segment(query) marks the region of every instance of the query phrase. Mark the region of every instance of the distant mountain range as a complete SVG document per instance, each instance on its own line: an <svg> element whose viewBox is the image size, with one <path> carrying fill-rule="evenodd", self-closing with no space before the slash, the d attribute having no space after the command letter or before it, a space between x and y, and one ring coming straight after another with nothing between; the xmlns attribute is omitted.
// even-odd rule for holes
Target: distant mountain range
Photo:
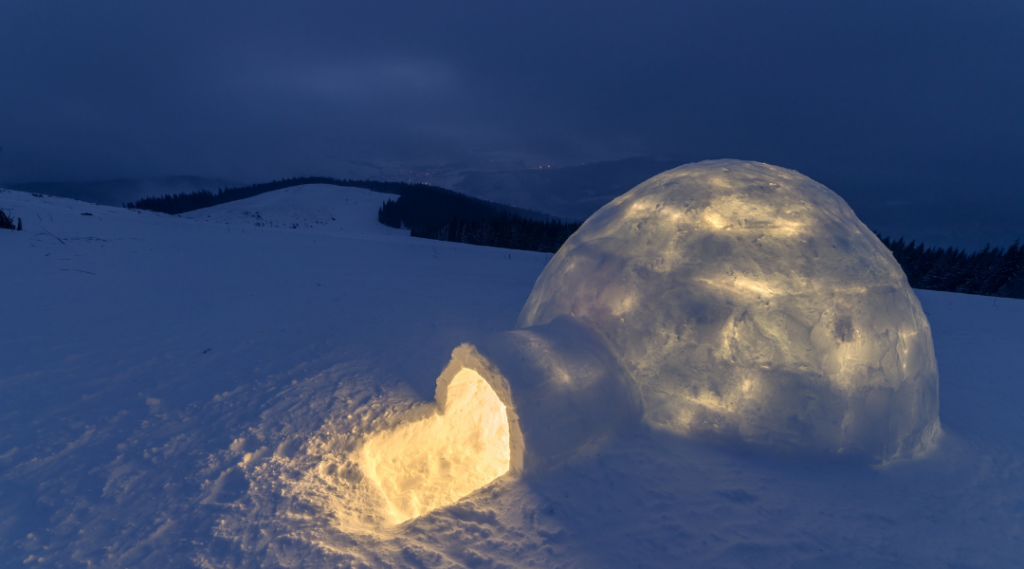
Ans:
<svg viewBox="0 0 1024 569"><path fill-rule="evenodd" d="M611 200L653 176L689 161L637 157L621 160L558 168L529 169L495 172L464 172L461 180L452 186L455 190L484 199L532 209L568 220L584 220ZM881 200L877 191L829 186L849 203L860 219L874 231L898 239L925 241L928 246L964 248L969 251L979 250L987 244L1004 247L1024 237L1024 206L969 195L957 200L892 199L902 197L890 195Z"/></svg>
<svg viewBox="0 0 1024 569"><path fill-rule="evenodd" d="M611 200L653 176L689 161L682 159L633 158L557 168L510 169L499 171L448 169L433 176L450 180L445 186L470 196L544 213L569 221L583 221ZM986 244L1005 247L1024 235L1024 206L971 195L955 201L944 200L911 199L888 192L830 185L872 230L895 239L923 241L929 246L963 248L969 251L979 250ZM9 189L72 198L104 205L120 205L150 197L208 191L238 186L231 181L193 176L168 176L155 178L126 179L86 182L44 182L7 185Z"/></svg>
<svg viewBox="0 0 1024 569"><path fill-rule="evenodd" d="M37 182L5 185L9 189L75 199L102 205L118 206L145 198L170 194L191 193L204 189L214 191L219 188L233 186L233 183L225 180L191 176L165 176L148 178L118 179L82 182Z"/></svg>
<svg viewBox="0 0 1024 569"><path fill-rule="evenodd" d="M454 185L455 190L484 199L537 210L568 220L583 221L605 204L645 180L666 170L679 166L683 162L638 157L621 160L558 168L546 168L496 172L465 172L463 179Z"/></svg>

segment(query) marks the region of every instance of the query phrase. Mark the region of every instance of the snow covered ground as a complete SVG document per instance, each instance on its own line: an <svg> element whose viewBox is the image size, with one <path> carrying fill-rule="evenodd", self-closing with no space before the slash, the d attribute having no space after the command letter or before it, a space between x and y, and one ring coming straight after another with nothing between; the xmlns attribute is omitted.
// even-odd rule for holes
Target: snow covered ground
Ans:
<svg viewBox="0 0 1024 569"><path fill-rule="evenodd" d="M1024 554L1024 301L917 291L932 325L939 368L943 441L928 457L876 468L718 446L640 428L541 476L500 480L453 505L395 527L382 523L379 498L362 477L353 452L366 436L394 423L402 411L433 398L434 381L458 343L512 327L549 255L422 240L376 223L376 210L389 196L351 188L307 186L271 193L178 217L0 191L0 208L23 220L25 232L0 231L0 567L117 567L1013 567Z"/></svg>

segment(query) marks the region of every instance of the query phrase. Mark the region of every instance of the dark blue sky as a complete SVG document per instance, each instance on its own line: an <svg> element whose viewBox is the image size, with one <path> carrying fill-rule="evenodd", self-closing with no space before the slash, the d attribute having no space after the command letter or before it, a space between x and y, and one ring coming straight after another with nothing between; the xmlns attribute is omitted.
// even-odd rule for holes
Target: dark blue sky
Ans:
<svg viewBox="0 0 1024 569"><path fill-rule="evenodd" d="M641 155L686 160L726 157L761 160L802 171L845 195L892 201L1002 201L1024 208L1024 1L814 1L584 2L380 1L376 2L280 1L3 0L0 13L0 183L187 174L246 181L300 174L344 175L345 160L392 164L479 164L489 161L563 165Z"/></svg>

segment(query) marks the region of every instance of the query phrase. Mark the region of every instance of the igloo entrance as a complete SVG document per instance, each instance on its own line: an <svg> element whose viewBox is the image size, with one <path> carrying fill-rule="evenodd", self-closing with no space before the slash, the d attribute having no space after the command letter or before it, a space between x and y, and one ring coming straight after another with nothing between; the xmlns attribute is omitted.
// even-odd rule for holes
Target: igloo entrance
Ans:
<svg viewBox="0 0 1024 569"><path fill-rule="evenodd" d="M641 411L640 395L633 381L615 360L602 337L570 320L559 319L547 325L498 334L456 347L448 364L437 379L436 403L416 408L403 424L371 436L363 446L360 463L366 478L379 488L388 505L387 517L397 524L453 503L502 476L544 471L591 447L613 432L638 424Z"/></svg>
<svg viewBox="0 0 1024 569"><path fill-rule="evenodd" d="M379 433L368 440L363 449L363 469L368 478L379 487L387 500L392 520L399 523L452 503L495 480L510 469L510 435L506 408L490 385L474 369L462 368L442 390L439 385L438 412L418 421L406 423L390 431Z"/></svg>

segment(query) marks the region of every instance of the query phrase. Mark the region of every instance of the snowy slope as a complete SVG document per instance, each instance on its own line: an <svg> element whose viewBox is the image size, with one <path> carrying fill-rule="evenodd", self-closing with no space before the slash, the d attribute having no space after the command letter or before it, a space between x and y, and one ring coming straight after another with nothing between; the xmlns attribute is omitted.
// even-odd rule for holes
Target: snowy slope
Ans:
<svg viewBox="0 0 1024 569"><path fill-rule="evenodd" d="M395 527L380 526L374 497L355 467L352 451L366 435L394 422L399 412L432 397L434 382L456 344L511 327L549 255L425 241L375 223L377 207L390 196L353 189L299 187L176 217L0 191L0 207L23 219L25 231L0 233L0 566L119 567L386 567L1011 567L1024 557L1024 413L1022 301L918 292L932 325L941 378L941 418L946 434L938 450L926 458L874 468L708 445L640 428L557 470L521 480L502 479L455 505Z"/></svg>
<svg viewBox="0 0 1024 569"><path fill-rule="evenodd" d="M396 195L384 194L360 188L340 188L334 185L310 184L266 193L244 200L236 201L184 214L181 217L226 224L244 224L258 227L294 229L303 231L351 237L361 235L408 235L408 231L400 231L380 224L377 220L377 213L383 201L398 199Z"/></svg>

